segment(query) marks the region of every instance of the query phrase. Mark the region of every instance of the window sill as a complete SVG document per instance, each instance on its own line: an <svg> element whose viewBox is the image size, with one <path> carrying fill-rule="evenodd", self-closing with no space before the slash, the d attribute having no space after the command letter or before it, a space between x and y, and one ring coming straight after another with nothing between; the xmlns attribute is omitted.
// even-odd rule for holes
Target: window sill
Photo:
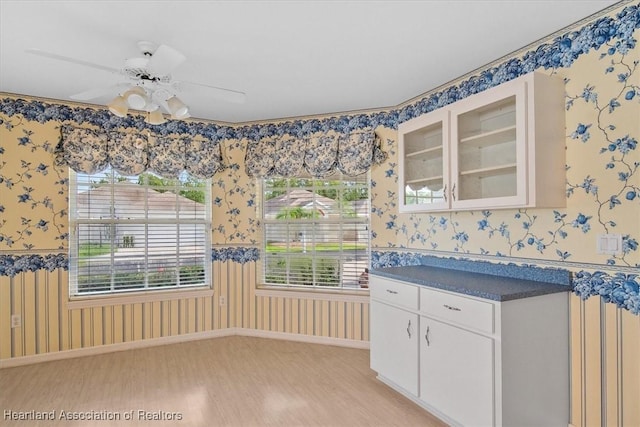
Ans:
<svg viewBox="0 0 640 427"><path fill-rule="evenodd" d="M275 297L322 300L346 302L369 303L369 290L356 291L352 290L339 290L333 291L324 289L320 290L316 289L282 288L271 286L259 286L255 292L256 296Z"/></svg>
<svg viewBox="0 0 640 427"><path fill-rule="evenodd" d="M166 291L136 292L114 295L100 295L76 297L70 298L65 305L69 309L85 308L115 305L163 301L191 298L208 297L213 296L214 292L213 288L208 287L204 288L199 288L180 290Z"/></svg>

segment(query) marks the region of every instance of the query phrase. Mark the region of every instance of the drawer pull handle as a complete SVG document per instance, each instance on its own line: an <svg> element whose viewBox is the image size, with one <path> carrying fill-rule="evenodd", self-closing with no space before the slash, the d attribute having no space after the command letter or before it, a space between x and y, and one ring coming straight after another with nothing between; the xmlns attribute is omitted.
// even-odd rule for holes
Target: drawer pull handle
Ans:
<svg viewBox="0 0 640 427"><path fill-rule="evenodd" d="M451 305L444 304L444 307L450 310L455 311L461 311L461 309L457 307L449 306Z"/></svg>
<svg viewBox="0 0 640 427"><path fill-rule="evenodd" d="M427 343L427 346L431 346L430 345L429 335L430 329L428 325L426 331L425 335L425 339Z"/></svg>
<svg viewBox="0 0 640 427"><path fill-rule="evenodd" d="M398 294L398 292L396 291L392 291L394 290L387 289L386 291L391 294Z"/></svg>
<svg viewBox="0 0 640 427"><path fill-rule="evenodd" d="M408 337L410 340L412 335L411 332L411 320L409 320L408 325L406 330L408 335Z"/></svg>

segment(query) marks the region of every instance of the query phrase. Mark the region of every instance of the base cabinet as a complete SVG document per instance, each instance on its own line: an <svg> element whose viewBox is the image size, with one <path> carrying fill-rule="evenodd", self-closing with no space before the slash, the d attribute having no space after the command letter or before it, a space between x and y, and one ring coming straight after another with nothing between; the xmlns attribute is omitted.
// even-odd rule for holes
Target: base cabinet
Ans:
<svg viewBox="0 0 640 427"><path fill-rule="evenodd" d="M385 278L372 274L370 278L371 300L370 330L371 368L378 373L378 378L449 424L455 426L473 426L566 427L569 422L569 374L568 291L501 302L441 290Z"/></svg>
<svg viewBox="0 0 640 427"><path fill-rule="evenodd" d="M370 335L371 345L371 368L378 372L383 373L385 377L409 392L418 394L418 315L389 305L373 301L370 306L371 318L371 331Z"/></svg>
<svg viewBox="0 0 640 427"><path fill-rule="evenodd" d="M493 409L494 405L493 372L489 367L493 366L493 339L421 316L420 371L420 399L445 414L452 414L457 422L464 425L477 425L490 426L495 425Z"/></svg>

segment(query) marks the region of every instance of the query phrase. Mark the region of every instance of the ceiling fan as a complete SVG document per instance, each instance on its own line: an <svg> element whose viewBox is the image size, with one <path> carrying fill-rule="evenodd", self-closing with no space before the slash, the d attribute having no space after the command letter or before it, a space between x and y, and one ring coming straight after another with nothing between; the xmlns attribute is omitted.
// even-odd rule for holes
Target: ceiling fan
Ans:
<svg viewBox="0 0 640 427"><path fill-rule="evenodd" d="M160 124L165 122L162 112L163 109L175 119L182 119L190 117L189 109L175 94L182 92L184 86L196 86L204 88L215 98L232 103L243 103L246 99L246 94L240 91L199 83L173 80L170 73L185 61L186 57L179 51L169 46L163 44L159 45L148 41L139 41L137 44L142 56L125 59L124 67L119 69L57 54L37 49L26 49L28 53L81 65L121 75L128 80L108 87L97 87L69 96L74 100L85 101L97 98L111 93L118 95L107 105L111 112L121 117L127 116L129 108L147 112L146 122L153 124Z"/></svg>

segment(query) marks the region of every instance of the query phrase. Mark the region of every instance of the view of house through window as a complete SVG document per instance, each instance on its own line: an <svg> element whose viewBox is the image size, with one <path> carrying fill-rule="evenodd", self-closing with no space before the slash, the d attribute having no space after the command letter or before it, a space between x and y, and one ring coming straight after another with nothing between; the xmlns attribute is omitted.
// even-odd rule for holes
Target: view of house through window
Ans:
<svg viewBox="0 0 640 427"><path fill-rule="evenodd" d="M262 181L262 192L263 198L262 215L263 221L262 284L293 287L337 288L360 289L368 287L366 274L369 263L369 216L370 208L368 175L364 174L357 177L336 176L326 179L298 178L269 178Z"/></svg>
<svg viewBox="0 0 640 427"><path fill-rule="evenodd" d="M149 172L136 176L123 176L109 169L98 174L92 175L71 172L70 187L70 276L72 296L152 290L161 290L210 286L210 185L208 180L194 179L185 173L176 179L166 179Z"/></svg>
<svg viewBox="0 0 640 427"><path fill-rule="evenodd" d="M405 189L405 204L408 205L425 204L437 202L442 201L444 197L444 191L440 188L433 190L425 186L421 186L415 190L411 185L407 185Z"/></svg>

